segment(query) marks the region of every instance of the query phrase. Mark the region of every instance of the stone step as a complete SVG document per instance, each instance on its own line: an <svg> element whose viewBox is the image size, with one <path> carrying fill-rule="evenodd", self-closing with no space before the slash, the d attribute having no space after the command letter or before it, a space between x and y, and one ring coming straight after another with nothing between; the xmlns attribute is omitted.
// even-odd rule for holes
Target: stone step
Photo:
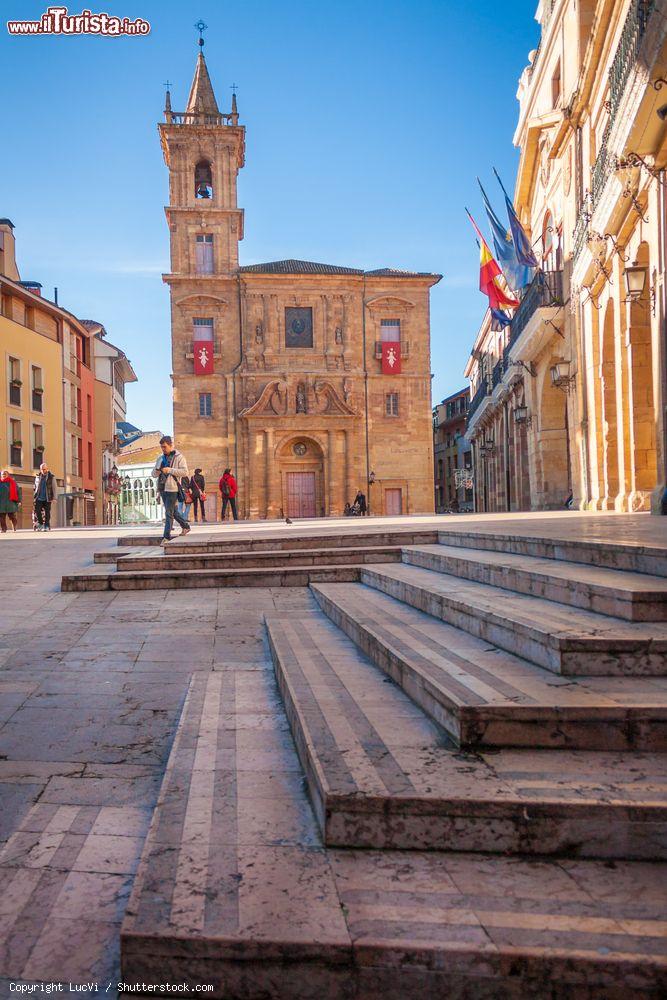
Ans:
<svg viewBox="0 0 667 1000"><path fill-rule="evenodd" d="M93 562L96 564L118 564L129 558L141 558L148 557L153 558L161 553L161 549L153 547L143 546L121 548L117 547L104 550L94 553Z"/></svg>
<svg viewBox="0 0 667 1000"><path fill-rule="evenodd" d="M195 673L176 733L154 815L121 929L121 976L124 982L144 981L148 987L187 982L191 992L205 984L214 1000L349 998L400 1000L410 996L484 1000L544 1000L547 981L550 999L656 1000L667 987L663 945L667 868L663 863L506 857L498 854L322 849L303 791L298 762L288 739L267 752L283 714L275 705L270 671Z"/></svg>
<svg viewBox="0 0 667 1000"><path fill-rule="evenodd" d="M156 556L151 552L124 557L116 564L119 572L154 569L167 571L196 570L204 571L243 568L262 568L318 566L358 565L362 563L378 563L401 562L402 546L364 546L351 548L297 549L284 551L276 550L265 550L176 555L171 552L163 554L161 549Z"/></svg>
<svg viewBox="0 0 667 1000"><path fill-rule="evenodd" d="M595 750L618 750L667 751L667 680L659 678L562 678L381 593L358 583L315 584L310 588L323 612L382 670L390 676L415 703L444 728L457 744L470 748L493 747L544 747Z"/></svg>
<svg viewBox="0 0 667 1000"><path fill-rule="evenodd" d="M624 541L609 541L609 534L615 534L611 527L603 532L598 521L589 525L581 524L581 536L574 539L541 536L538 530L535 535L511 534L480 530L442 530L438 532L440 541L443 545L494 551L579 563L663 577L667 577L667 548L663 546L653 546L628 539ZM619 525L615 533L622 532L624 525ZM597 531L599 538L590 537Z"/></svg>
<svg viewBox="0 0 667 1000"><path fill-rule="evenodd" d="M398 566L369 566L360 568L360 581L399 600L551 671L569 676L617 675L630 676L667 676L667 625L663 623L630 622L453 576L405 564Z"/></svg>
<svg viewBox="0 0 667 1000"><path fill-rule="evenodd" d="M401 546L405 544L416 545L437 544L439 532L435 529L411 528L396 530L379 527L374 530L364 530L354 531L338 528L323 532L304 532L297 522L289 530L284 527L278 535L265 532L256 532L252 535L241 536L236 532L226 537L219 532L207 534L199 531L188 533L185 537L179 536L165 546L165 554L193 554L262 551L275 551L284 552L295 550Z"/></svg>
<svg viewBox="0 0 667 1000"><path fill-rule="evenodd" d="M64 575L61 581L61 592L156 590L170 589L237 588L306 587L315 582L336 581L359 581L361 566L357 565L307 566L214 570L130 571L108 572L106 566Z"/></svg>
<svg viewBox="0 0 667 1000"><path fill-rule="evenodd" d="M410 564L568 605L631 621L667 621L667 578L611 569L603 567L496 551L461 548L440 544L436 545L403 547L403 561Z"/></svg>
<svg viewBox="0 0 667 1000"><path fill-rule="evenodd" d="M637 753L602 754L593 752L556 750L500 750L487 757L484 752L465 755L448 741L445 732L364 656L320 611L285 617L266 615L267 632L278 683L325 844L332 847L472 851L545 855L564 853L590 857L665 858L667 850L667 757Z"/></svg>

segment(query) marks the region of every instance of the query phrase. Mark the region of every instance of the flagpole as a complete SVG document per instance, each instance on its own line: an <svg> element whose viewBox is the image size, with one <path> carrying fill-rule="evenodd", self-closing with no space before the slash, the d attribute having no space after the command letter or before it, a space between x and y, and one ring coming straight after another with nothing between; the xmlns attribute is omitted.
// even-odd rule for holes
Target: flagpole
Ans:
<svg viewBox="0 0 667 1000"><path fill-rule="evenodd" d="M493 171L498 181L505 196L510 202L513 206L513 200L509 196L497 171L495 167L493 167Z"/></svg>

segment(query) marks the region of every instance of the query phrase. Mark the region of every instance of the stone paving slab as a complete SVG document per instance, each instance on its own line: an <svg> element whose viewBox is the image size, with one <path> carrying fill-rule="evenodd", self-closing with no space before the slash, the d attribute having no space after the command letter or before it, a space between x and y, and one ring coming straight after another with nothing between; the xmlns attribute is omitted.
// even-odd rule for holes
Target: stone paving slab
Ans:
<svg viewBox="0 0 667 1000"><path fill-rule="evenodd" d="M265 616L276 675L324 841L328 846L496 851L526 854L573 854L596 857L664 858L667 847L667 759L646 755L559 751L509 750L490 755L461 753L447 741L446 734L318 611L297 619Z"/></svg>
<svg viewBox="0 0 667 1000"><path fill-rule="evenodd" d="M667 623L629 622L508 590L409 565L361 567L360 581L368 585L554 672L569 676L585 675L662 676L667 675Z"/></svg>
<svg viewBox="0 0 667 1000"><path fill-rule="evenodd" d="M598 750L667 750L667 678L562 678L375 590L359 584L318 584L310 588L323 611L356 645L459 744L472 747L493 746L547 747Z"/></svg>
<svg viewBox="0 0 667 1000"><path fill-rule="evenodd" d="M149 571L133 571L109 573L106 566L92 567L88 570L64 575L61 582L62 592L161 590L255 587L265 589L276 587L306 587L312 582L328 580L358 580L361 566L353 564L327 566L295 566L274 568L265 568L163 571L158 569Z"/></svg>
<svg viewBox="0 0 667 1000"><path fill-rule="evenodd" d="M463 549L442 544L431 546L408 546L403 548L403 561L409 564L492 585L630 621L667 621L667 578L575 562L483 549Z"/></svg>

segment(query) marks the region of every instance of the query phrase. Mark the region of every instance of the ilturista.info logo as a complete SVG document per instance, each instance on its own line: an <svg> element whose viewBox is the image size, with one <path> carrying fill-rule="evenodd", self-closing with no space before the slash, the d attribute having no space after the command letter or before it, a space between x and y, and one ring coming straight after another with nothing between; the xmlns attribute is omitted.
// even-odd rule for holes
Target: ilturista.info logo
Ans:
<svg viewBox="0 0 667 1000"><path fill-rule="evenodd" d="M87 34L114 37L147 35L150 31L150 23L142 18L131 19L127 17L120 17L103 12L94 13L87 8L77 14L70 14L66 6L53 6L47 8L39 20L7 20L8 34L16 36L47 35L78 35Z"/></svg>

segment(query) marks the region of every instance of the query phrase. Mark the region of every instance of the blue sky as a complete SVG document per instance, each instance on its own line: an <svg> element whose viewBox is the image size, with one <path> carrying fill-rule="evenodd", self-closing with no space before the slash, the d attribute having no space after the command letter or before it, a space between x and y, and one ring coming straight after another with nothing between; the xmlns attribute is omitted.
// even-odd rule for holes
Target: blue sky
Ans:
<svg viewBox="0 0 667 1000"><path fill-rule="evenodd" d="M240 249L242 263L294 257L366 268L391 266L441 272L446 277L432 291L432 357L434 402L463 385L463 369L486 303L477 289L478 252L463 206L482 216L475 176L479 174L502 207L491 169L494 164L512 187L518 158L511 142L518 112L516 82L538 40L534 0L455 2L451 0L337 0L332 4L294 0L239 0L235 3L138 0L90 0L89 9L149 20L149 36L121 39L78 37L9 38L2 25L0 55L5 87L0 164L0 214L15 222L21 278L41 281L48 297L58 285L61 304L82 318L94 318L105 324L111 340L126 350L141 380L128 391L129 419L146 429L171 427L170 349L168 292L159 275L168 268L168 235L163 213L168 184L155 125L162 115L165 79L171 80L173 109L184 108L197 54L195 20L207 22L205 54L220 107L226 110L236 81L241 122L247 127L247 161L239 182L239 203L246 211L246 235ZM2 18L38 19L48 4L2 0Z"/></svg>

